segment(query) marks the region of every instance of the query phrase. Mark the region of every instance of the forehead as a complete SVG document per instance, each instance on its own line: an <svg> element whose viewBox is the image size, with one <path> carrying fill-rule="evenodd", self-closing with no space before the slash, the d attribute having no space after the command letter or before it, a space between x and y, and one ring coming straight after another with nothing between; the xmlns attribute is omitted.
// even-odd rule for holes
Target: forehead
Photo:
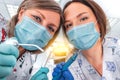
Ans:
<svg viewBox="0 0 120 80"><path fill-rule="evenodd" d="M24 12L31 13L35 14L33 13L37 14L35 13L40 14L41 13L43 15L47 17L51 17L53 15L56 17L60 17L60 14L52 10L44 9L42 9L32 8L27 10Z"/></svg>
<svg viewBox="0 0 120 80"><path fill-rule="evenodd" d="M48 10L40 10L40 11L43 15L47 17L47 19L51 20L55 20L59 18L60 18L60 14L59 14L56 12Z"/></svg>
<svg viewBox="0 0 120 80"><path fill-rule="evenodd" d="M52 23L57 25L58 26L59 26L60 18L60 14L56 12L50 10L46 10L45 8L45 10L41 9L29 9L31 10L27 10L27 14L28 13L36 15L34 14L39 15L40 15L44 16L45 20L49 22L53 22ZM55 23L55 21L56 21L56 22Z"/></svg>
<svg viewBox="0 0 120 80"><path fill-rule="evenodd" d="M72 3L65 9L64 14L65 17L70 16L76 15L83 12L92 13L92 10L87 6L79 2L74 2Z"/></svg>

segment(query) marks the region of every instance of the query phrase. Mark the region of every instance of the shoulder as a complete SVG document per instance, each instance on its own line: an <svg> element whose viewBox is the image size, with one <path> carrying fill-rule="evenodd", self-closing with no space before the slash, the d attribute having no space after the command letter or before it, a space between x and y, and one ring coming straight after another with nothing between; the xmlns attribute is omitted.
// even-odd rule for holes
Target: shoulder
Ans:
<svg viewBox="0 0 120 80"><path fill-rule="evenodd" d="M105 36L104 40L103 41L103 46L108 46L106 47L110 46L113 46L120 47L120 38L116 36L112 36L108 35L110 36Z"/></svg>
<svg viewBox="0 0 120 80"><path fill-rule="evenodd" d="M120 39L118 37L112 36L106 36L103 43L103 47L106 53L104 53L108 56L109 54L109 58L111 56L116 62L116 59L120 61Z"/></svg>

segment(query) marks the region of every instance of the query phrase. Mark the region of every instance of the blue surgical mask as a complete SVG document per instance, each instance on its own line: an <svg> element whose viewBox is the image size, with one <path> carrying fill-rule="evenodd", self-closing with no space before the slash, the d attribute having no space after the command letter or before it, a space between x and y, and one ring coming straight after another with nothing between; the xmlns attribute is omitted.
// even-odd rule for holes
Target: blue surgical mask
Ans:
<svg viewBox="0 0 120 80"><path fill-rule="evenodd" d="M94 22L92 22L85 24L76 26L67 32L67 35L70 42L78 49L85 50L91 48L96 42L100 36L100 34L96 31Z"/></svg>
<svg viewBox="0 0 120 80"><path fill-rule="evenodd" d="M52 37L52 36L45 27L39 24L30 18L26 16L24 16L21 22L16 25L15 28L15 33L14 31L15 36L17 39L19 43L24 44L33 44L38 46L42 48L46 46L49 41ZM21 46L24 48L28 50L37 50L37 48L36 47L26 46Z"/></svg>

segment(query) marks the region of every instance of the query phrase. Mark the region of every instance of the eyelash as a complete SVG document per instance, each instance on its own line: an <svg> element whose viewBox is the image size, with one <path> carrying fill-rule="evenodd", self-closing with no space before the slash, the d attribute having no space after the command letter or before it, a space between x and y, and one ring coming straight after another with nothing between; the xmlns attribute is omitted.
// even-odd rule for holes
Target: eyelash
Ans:
<svg viewBox="0 0 120 80"><path fill-rule="evenodd" d="M72 25L72 23L68 23L70 24L65 25L66 30L67 29L71 27ZM88 17L82 17L84 18L80 18L80 22L84 21L88 19Z"/></svg>
<svg viewBox="0 0 120 80"><path fill-rule="evenodd" d="M48 26L48 30L51 32L55 32L55 30L52 26Z"/></svg>
<svg viewBox="0 0 120 80"><path fill-rule="evenodd" d="M67 29L71 27L73 25L70 23L66 25L65 26L66 30Z"/></svg>
<svg viewBox="0 0 120 80"><path fill-rule="evenodd" d="M80 22L84 21L88 19L88 17L82 17L84 18L80 18Z"/></svg>
<svg viewBox="0 0 120 80"><path fill-rule="evenodd" d="M43 20L39 17L34 15L32 15L37 22L41 23L42 21ZM50 32L55 32L55 30L51 25L47 27Z"/></svg>
<svg viewBox="0 0 120 80"><path fill-rule="evenodd" d="M42 21L43 20L39 17L34 15L32 15L36 21L41 23Z"/></svg>

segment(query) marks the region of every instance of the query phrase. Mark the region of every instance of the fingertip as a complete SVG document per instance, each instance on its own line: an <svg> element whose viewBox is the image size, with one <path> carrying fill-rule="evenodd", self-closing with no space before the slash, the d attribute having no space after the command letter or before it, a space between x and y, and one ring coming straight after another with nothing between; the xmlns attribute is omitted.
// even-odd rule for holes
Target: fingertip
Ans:
<svg viewBox="0 0 120 80"><path fill-rule="evenodd" d="M52 74L53 77L57 75L58 74L54 71Z"/></svg>
<svg viewBox="0 0 120 80"><path fill-rule="evenodd" d="M66 62L62 62L58 64L57 65L58 68L62 69L62 68L65 63Z"/></svg>
<svg viewBox="0 0 120 80"><path fill-rule="evenodd" d="M11 55L6 55L0 54L0 65L5 66L9 66L14 67L16 63L17 60L15 56Z"/></svg>
<svg viewBox="0 0 120 80"><path fill-rule="evenodd" d="M69 71L64 71L63 74L64 77L69 79L66 80L74 80L73 76L72 75Z"/></svg>
<svg viewBox="0 0 120 80"><path fill-rule="evenodd" d="M46 67L41 67L41 69L40 70L45 73L48 73L49 71L50 70Z"/></svg>
<svg viewBox="0 0 120 80"><path fill-rule="evenodd" d="M60 73L62 70L60 68L56 67L55 69L54 67L54 71L58 73Z"/></svg>
<svg viewBox="0 0 120 80"><path fill-rule="evenodd" d="M62 67L65 63L66 62L61 62Z"/></svg>
<svg viewBox="0 0 120 80"><path fill-rule="evenodd" d="M13 69L13 67L5 66L0 66L0 75L1 77L5 77L11 74Z"/></svg>
<svg viewBox="0 0 120 80"><path fill-rule="evenodd" d="M11 45L10 44L11 48L10 46L11 54L13 54L17 59L19 55L19 51L15 46Z"/></svg>
<svg viewBox="0 0 120 80"><path fill-rule="evenodd" d="M0 45L0 53L4 54L5 55L12 55L16 57L16 59L19 55L19 51L15 46L8 44L3 44L5 43L1 44Z"/></svg>

